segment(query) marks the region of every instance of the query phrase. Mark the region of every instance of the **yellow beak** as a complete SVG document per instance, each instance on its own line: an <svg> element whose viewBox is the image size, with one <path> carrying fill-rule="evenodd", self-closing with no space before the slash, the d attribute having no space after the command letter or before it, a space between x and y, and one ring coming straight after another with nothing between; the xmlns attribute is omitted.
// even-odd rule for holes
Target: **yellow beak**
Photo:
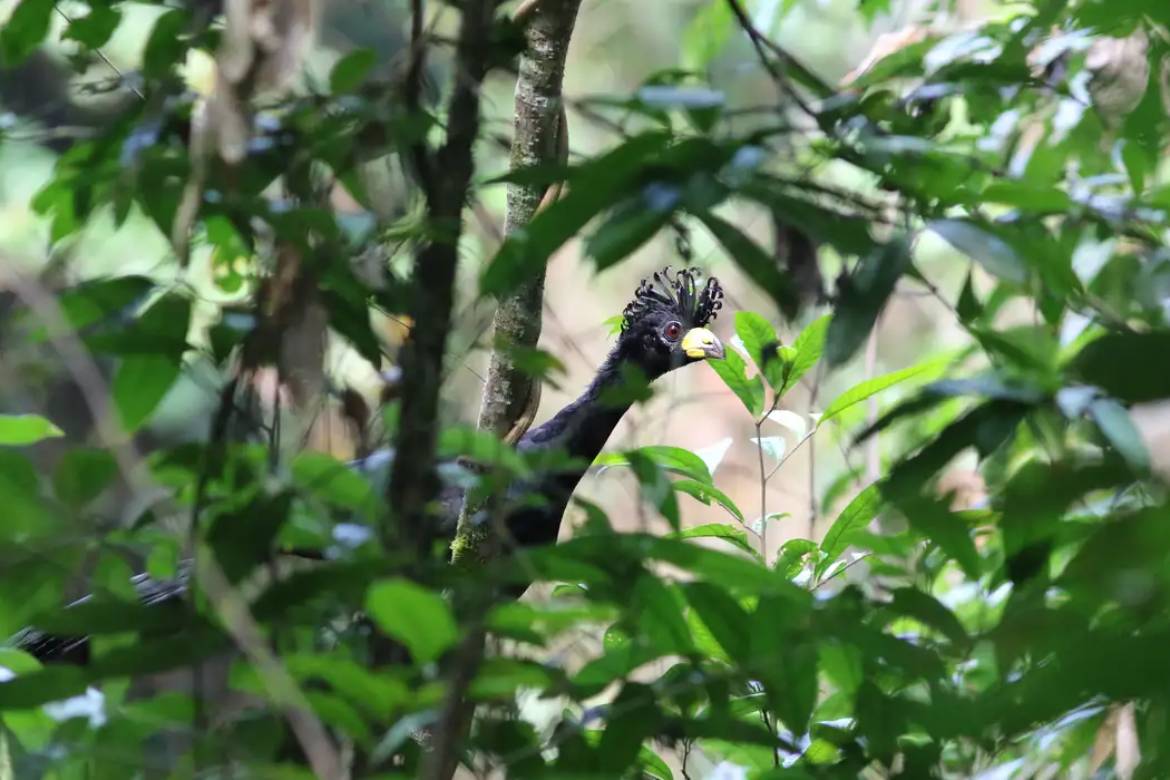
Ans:
<svg viewBox="0 0 1170 780"><path fill-rule="evenodd" d="M685 334L681 343L681 349L688 358L697 359L722 359L725 355L724 347L721 341L709 330L705 328L693 328Z"/></svg>

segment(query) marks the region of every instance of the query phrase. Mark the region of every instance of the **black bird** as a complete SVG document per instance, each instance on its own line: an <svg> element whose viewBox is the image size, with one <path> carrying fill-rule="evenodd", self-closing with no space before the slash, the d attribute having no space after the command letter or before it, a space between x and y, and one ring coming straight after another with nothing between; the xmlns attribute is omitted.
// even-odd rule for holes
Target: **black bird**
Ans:
<svg viewBox="0 0 1170 780"><path fill-rule="evenodd" d="M507 544L523 547L556 543L563 515L575 488L632 402L632 395L622 389L640 378L650 381L692 362L724 358L724 344L706 327L722 307L723 291L713 276L701 284L698 272L688 268L675 272L668 267L641 282L631 302L624 308L621 336L584 393L543 424L527 432L516 444L518 452L563 449L579 466L549 472L508 488L503 516L508 535ZM85 638L52 636L28 629L12 639L12 643L43 660L83 662L88 650ZM181 598L186 589L185 576L172 583L157 583L140 574L134 582L144 603L157 604ZM443 490L438 535L452 537L464 490L457 479ZM385 449L352 465L375 480L388 474L393 452ZM458 471L456 464L440 464L441 471Z"/></svg>

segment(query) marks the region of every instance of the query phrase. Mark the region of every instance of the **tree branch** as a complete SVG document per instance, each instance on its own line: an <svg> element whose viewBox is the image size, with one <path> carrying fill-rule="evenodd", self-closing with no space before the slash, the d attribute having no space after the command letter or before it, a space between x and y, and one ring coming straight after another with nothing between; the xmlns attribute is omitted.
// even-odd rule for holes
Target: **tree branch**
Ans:
<svg viewBox="0 0 1170 780"><path fill-rule="evenodd" d="M403 372L400 426L396 442L398 457L394 460L387 497L394 516L383 528L383 540L390 549L404 543L421 555L430 540L431 523L426 509L438 492L439 483L435 469L438 402L446 340L450 329L461 217L473 171L473 147L479 132L480 88L489 64L492 19L497 0L467 0L463 5L463 14L457 46L454 89L449 105L447 138L429 169L437 173L426 183L428 216L437 235L416 254L413 271L414 304L410 313L414 324L403 350L401 365Z"/></svg>
<svg viewBox="0 0 1170 780"><path fill-rule="evenodd" d="M514 131L511 149L511 167L515 169L567 158L568 138L562 91L565 63L580 0L528 0L516 12L515 21L525 26L526 48L520 59L515 95ZM498 302L493 321L495 345L483 394L478 426L513 442L519 439L536 413L540 394L540 384L516 366L510 347L535 348L541 333L544 271ZM539 185L513 184L509 185L505 229L508 234L527 225L537 212L560 194L560 184L545 189ZM469 524L469 508L464 506L452 552L456 563L487 556L481 547L488 529Z"/></svg>

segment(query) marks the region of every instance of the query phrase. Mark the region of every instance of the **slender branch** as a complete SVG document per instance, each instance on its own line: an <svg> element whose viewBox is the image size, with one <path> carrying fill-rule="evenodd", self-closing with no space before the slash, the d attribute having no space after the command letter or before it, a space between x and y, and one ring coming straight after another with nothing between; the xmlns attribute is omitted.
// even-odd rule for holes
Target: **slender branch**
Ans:
<svg viewBox="0 0 1170 780"><path fill-rule="evenodd" d="M462 213L474 167L472 152L479 130L480 87L489 63L491 48L491 26L496 0L470 0L464 4L456 56L456 83L449 105L447 139L434 158L433 170L443 172L424 183L429 217L439 235L416 254L413 273L415 295L410 313L415 325L403 349L400 428L396 443L400 456L394 460L387 499L396 516L383 526L382 538L389 548L401 544L421 556L431 538L427 507L440 490L435 467L439 392L447 337L450 330Z"/></svg>

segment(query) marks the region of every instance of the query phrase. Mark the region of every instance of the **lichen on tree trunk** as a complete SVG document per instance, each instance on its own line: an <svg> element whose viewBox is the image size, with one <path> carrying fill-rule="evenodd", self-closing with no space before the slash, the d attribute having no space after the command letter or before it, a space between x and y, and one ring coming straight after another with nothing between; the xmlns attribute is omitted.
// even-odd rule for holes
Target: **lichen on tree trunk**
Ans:
<svg viewBox="0 0 1170 780"><path fill-rule="evenodd" d="M520 58L515 97L514 132L511 149L511 165L513 169L564 159L567 144L567 131L561 91L566 57L580 0L531 0L519 9L515 18L525 26L526 49ZM534 348L540 338L544 277L544 270L499 301L493 320L494 344L478 422L479 428L514 441L519 438L535 410L540 384L516 365L509 347ZM509 234L526 226L544 203L556 196L541 185L511 184L508 191L505 231ZM491 551L486 545L491 531L488 525L476 526L467 521L475 508L464 505L451 555L457 564L472 563L490 557Z"/></svg>

